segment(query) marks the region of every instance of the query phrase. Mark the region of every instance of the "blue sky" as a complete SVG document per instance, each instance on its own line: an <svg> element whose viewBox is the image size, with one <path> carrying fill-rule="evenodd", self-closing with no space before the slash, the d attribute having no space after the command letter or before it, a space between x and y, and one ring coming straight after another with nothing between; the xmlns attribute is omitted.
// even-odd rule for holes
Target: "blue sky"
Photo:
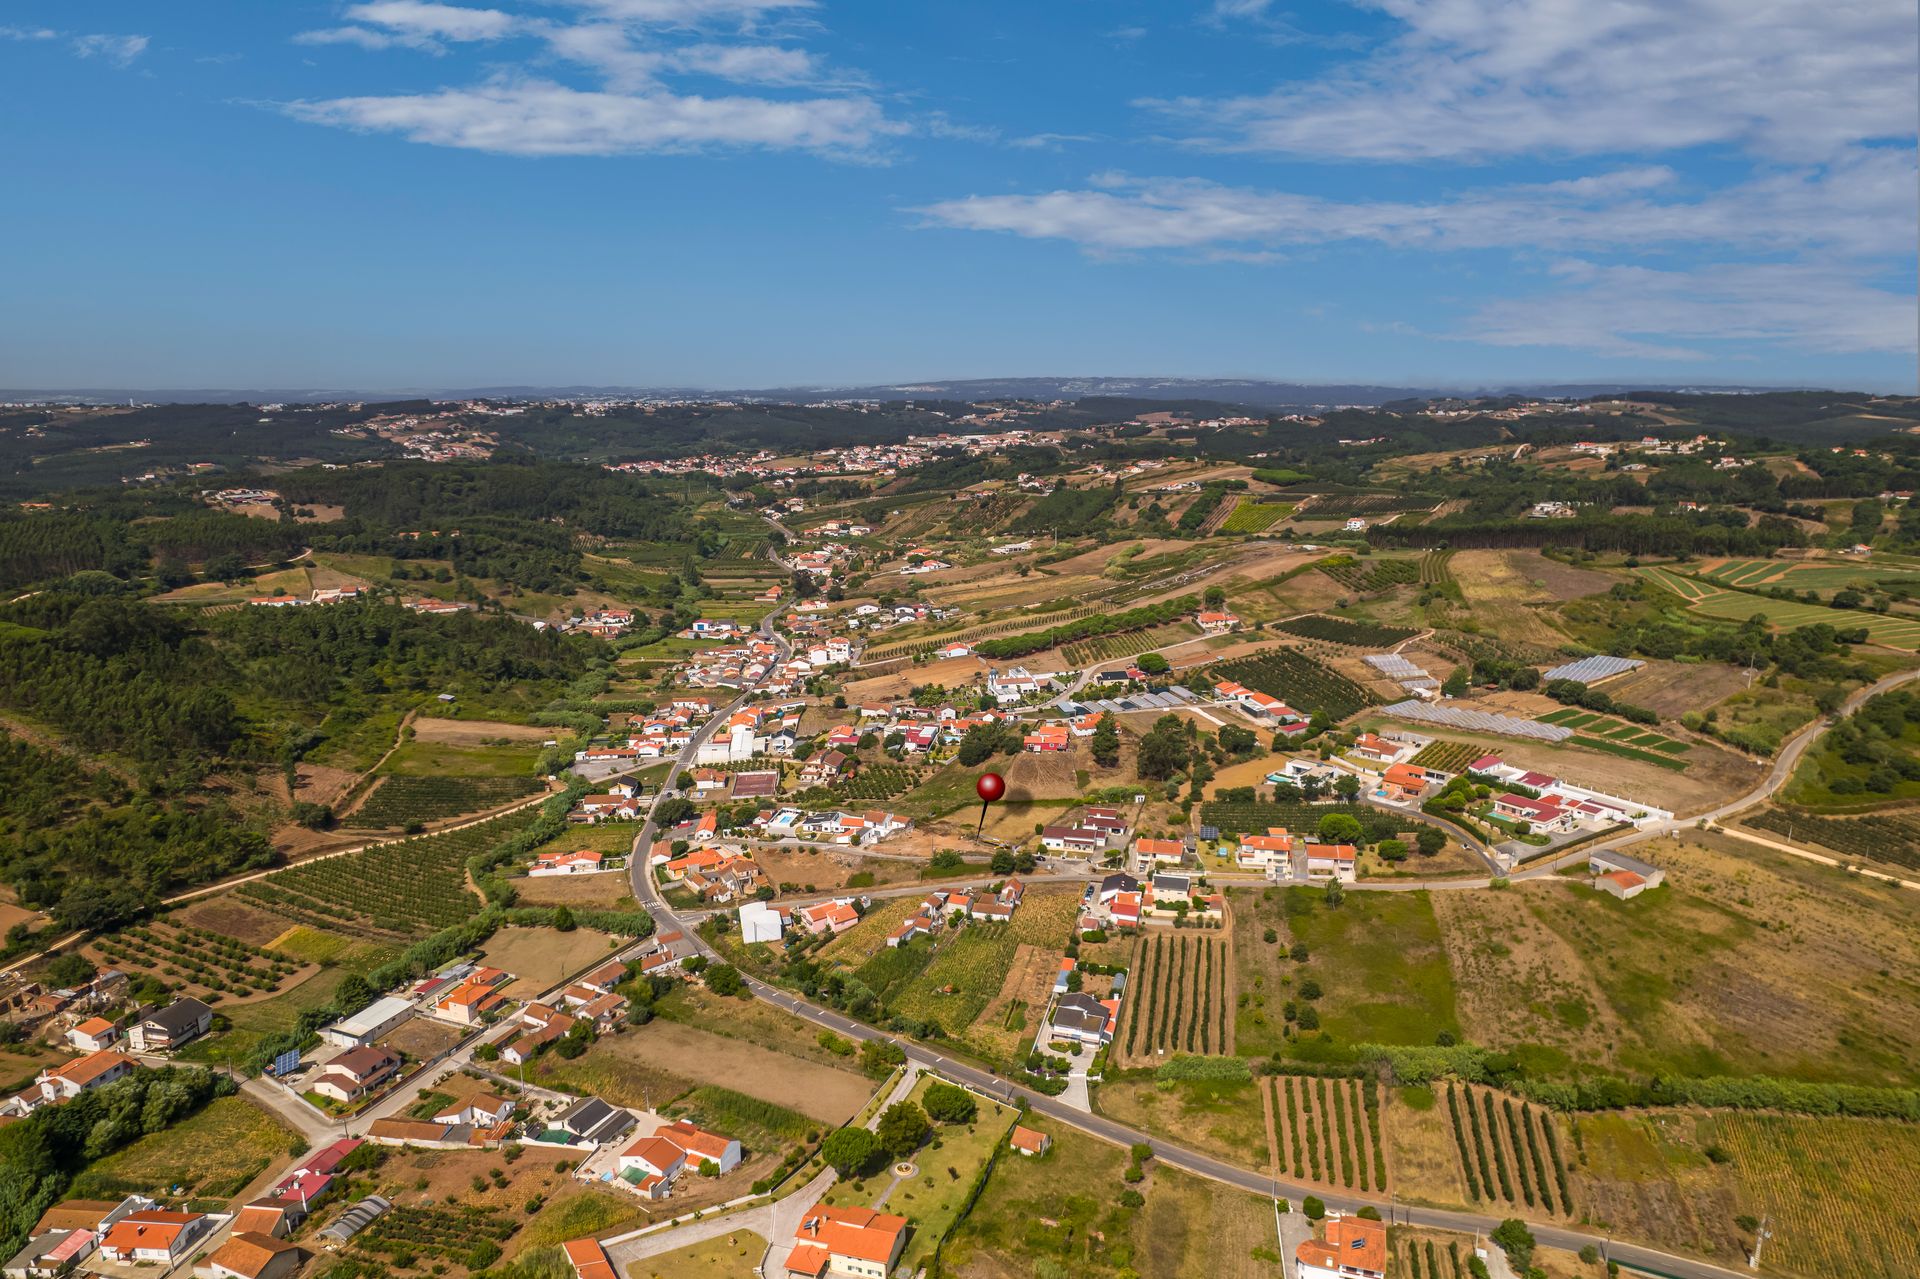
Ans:
<svg viewBox="0 0 1920 1279"><path fill-rule="evenodd" d="M10 253L0 280L0 387L374 387L576 383L760 385L1054 374L1150 374L1465 385L1562 380L1794 383L1913 389L1916 336L1915 10L1908 0L1339 0L920 2L645 0L51 2L8 0L0 6L0 167L11 178L0 221Z"/></svg>

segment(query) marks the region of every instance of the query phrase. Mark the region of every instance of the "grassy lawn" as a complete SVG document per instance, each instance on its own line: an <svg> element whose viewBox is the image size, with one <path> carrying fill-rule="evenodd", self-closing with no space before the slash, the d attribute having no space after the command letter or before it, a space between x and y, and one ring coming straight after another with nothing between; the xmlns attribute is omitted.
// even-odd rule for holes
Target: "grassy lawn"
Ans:
<svg viewBox="0 0 1920 1279"><path fill-rule="evenodd" d="M1264 1170L1267 1160L1264 1110L1254 1082L1128 1080L1098 1084L1094 1099L1096 1111L1128 1125L1159 1133L1239 1166Z"/></svg>
<svg viewBox="0 0 1920 1279"><path fill-rule="evenodd" d="M381 771L387 773L428 776L464 776L519 777L529 775L539 751L537 745L464 746L446 743L413 740L400 745L382 766Z"/></svg>
<svg viewBox="0 0 1920 1279"><path fill-rule="evenodd" d="M935 1124L931 1139L909 1158L918 1168L914 1176L894 1184L891 1167L862 1181L836 1183L825 1201L838 1206L873 1206L907 1217L912 1227L900 1264L905 1273L914 1273L929 1260L941 1239L953 1228L967 1202L975 1177L1000 1148L1015 1119L1015 1110L977 1097L978 1111L971 1125ZM923 1075L908 1099L921 1104L932 1079ZM1001 1153L1002 1161L1019 1158L1016 1154ZM885 1203L876 1203L885 1194Z"/></svg>
<svg viewBox="0 0 1920 1279"><path fill-rule="evenodd" d="M558 1196L514 1238L516 1250L560 1244L572 1239L602 1235L640 1223L646 1217L637 1200L622 1192L582 1187L577 1194Z"/></svg>
<svg viewBox="0 0 1920 1279"><path fill-rule="evenodd" d="M1431 1044L1442 1030L1459 1035L1453 980L1429 893L1347 893L1340 908L1329 908L1320 889L1292 888L1284 896L1287 925L1294 939L1307 945L1311 956L1298 980L1315 979L1326 993L1318 1004L1323 1033L1338 1045L1370 1042L1400 1045Z"/></svg>
<svg viewBox="0 0 1920 1279"><path fill-rule="evenodd" d="M767 1248L767 1241L750 1231L741 1230L727 1236L634 1262L626 1272L631 1279L748 1279L757 1274L757 1267Z"/></svg>
<svg viewBox="0 0 1920 1279"><path fill-rule="evenodd" d="M228 1199L235 1195L274 1161L287 1158L295 1135L247 1100L235 1096L215 1099L195 1115L157 1133L149 1134L88 1167L74 1182L69 1195L84 1198L116 1198L135 1193L183 1198Z"/></svg>
<svg viewBox="0 0 1920 1279"><path fill-rule="evenodd" d="M1920 919L1906 893L1716 835L1651 842L1639 852L1667 871L1664 885L1625 903L1568 879L1519 885L1506 892L1437 894L1435 904L1452 964L1460 1016L1468 1041L1521 1054L1543 1070L1572 1064L1635 1073L1770 1075L1819 1081L1911 1086L1920 1074L1920 994L1908 976L1920 939Z"/></svg>

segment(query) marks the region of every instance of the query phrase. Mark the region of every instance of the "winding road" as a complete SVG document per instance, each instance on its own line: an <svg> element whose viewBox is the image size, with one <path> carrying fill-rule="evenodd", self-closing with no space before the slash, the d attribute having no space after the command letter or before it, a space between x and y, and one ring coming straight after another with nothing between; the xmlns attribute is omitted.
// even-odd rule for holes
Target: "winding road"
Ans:
<svg viewBox="0 0 1920 1279"><path fill-rule="evenodd" d="M912 1063L1013 1103L1023 1102L1034 1113L1115 1145L1147 1144L1166 1165L1254 1195L1298 1200L1312 1193L1333 1209L1350 1212L1370 1206L1404 1224L1483 1235L1498 1225L1500 1219L1479 1214L1401 1204L1393 1199L1331 1191L1323 1187L1303 1185L1234 1165L1016 1085L985 1069L941 1055L929 1047L896 1037L743 973L750 994L810 1024L859 1042L885 1039L899 1046ZM1576 1251L1591 1244L1620 1265L1675 1279L1734 1279L1751 1273L1550 1223L1528 1222L1541 1244ZM1594 848L1619 846L1669 834L1690 824L1730 816L1766 799L1783 786L1803 753L1835 722L1831 718L1810 725L1786 745L1765 780L1753 790L1709 813L1590 844L1514 877L1527 879L1553 874L1561 863L1587 856ZM658 832L650 810L630 858L633 893L665 931L682 931L697 951L716 961L723 958L697 934L695 915L681 916L659 896L644 856ZM750 687L713 718L674 762L665 789L669 789L717 724L753 694ZM1849 714L1867 699L1920 676L1917 670L1888 677L1850 697L1839 714ZM1418 887L1483 888L1490 880L1394 885L1402 890ZM786 650L785 642L772 632L771 617L762 620L761 633Z"/></svg>

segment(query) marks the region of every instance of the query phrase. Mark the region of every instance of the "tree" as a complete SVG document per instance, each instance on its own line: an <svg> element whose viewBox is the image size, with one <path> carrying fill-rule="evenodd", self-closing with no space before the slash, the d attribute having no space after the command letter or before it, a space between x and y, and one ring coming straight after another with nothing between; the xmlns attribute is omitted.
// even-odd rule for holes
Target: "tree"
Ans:
<svg viewBox="0 0 1920 1279"><path fill-rule="evenodd" d="M1534 1235L1522 1219L1510 1218L1503 1221L1490 1235L1490 1239L1505 1251L1513 1267L1523 1273L1529 1267L1536 1244Z"/></svg>
<svg viewBox="0 0 1920 1279"><path fill-rule="evenodd" d="M1344 899L1344 886L1338 878L1330 878L1327 882L1324 893L1326 905L1330 908L1337 909L1342 906Z"/></svg>
<svg viewBox="0 0 1920 1279"><path fill-rule="evenodd" d="M1316 1196L1305 1196L1302 1202L1302 1211L1311 1221L1317 1221L1324 1218L1326 1210L1324 1202Z"/></svg>
<svg viewBox="0 0 1920 1279"><path fill-rule="evenodd" d="M96 971L95 966L80 953L65 953L50 961L42 972L43 981L51 989L73 989L90 982Z"/></svg>
<svg viewBox="0 0 1920 1279"><path fill-rule="evenodd" d="M943 1123L972 1123L977 1113L977 1104L972 1094L958 1086L940 1082L929 1084L922 1100L928 1117Z"/></svg>
<svg viewBox="0 0 1920 1279"><path fill-rule="evenodd" d="M1334 792L1343 802L1351 804L1357 799L1361 789L1359 779L1349 774L1343 774L1334 783Z"/></svg>
<svg viewBox="0 0 1920 1279"><path fill-rule="evenodd" d="M375 993L365 978L358 974L348 974L337 988L334 1002L340 1012L350 1015L364 1009L374 1001Z"/></svg>
<svg viewBox="0 0 1920 1279"><path fill-rule="evenodd" d="M867 1042L861 1047L860 1057L863 1070L872 1077L882 1078L906 1060L904 1049L890 1040L876 1039Z"/></svg>
<svg viewBox="0 0 1920 1279"><path fill-rule="evenodd" d="M1297 1021L1300 1028L1308 1031L1320 1029L1320 1017L1316 1007L1310 1005L1298 1007L1297 1014Z"/></svg>
<svg viewBox="0 0 1920 1279"><path fill-rule="evenodd" d="M556 906L553 914L551 926L558 932L569 932L574 930L577 925L571 910L565 905Z"/></svg>
<svg viewBox="0 0 1920 1279"><path fill-rule="evenodd" d="M1110 712L1102 714L1095 726L1091 741L1091 749L1095 762L1104 767L1111 767L1118 762L1120 743L1118 725Z"/></svg>
<svg viewBox="0 0 1920 1279"><path fill-rule="evenodd" d="M1222 587L1215 585L1207 588L1203 594L1203 601L1206 608L1210 611L1223 611L1226 604L1226 593Z"/></svg>
<svg viewBox="0 0 1920 1279"><path fill-rule="evenodd" d="M721 964L712 966L706 973L705 978L707 986L713 993L725 997L729 997L742 994L747 990L746 983L735 968L730 965Z"/></svg>
<svg viewBox="0 0 1920 1279"><path fill-rule="evenodd" d="M1347 813L1330 813L1322 816L1318 825L1318 833L1322 842L1355 844L1360 841L1363 831L1358 820Z"/></svg>
<svg viewBox="0 0 1920 1279"><path fill-rule="evenodd" d="M890 1105L880 1118L875 1130L879 1145L897 1159L904 1159L917 1149L930 1133L930 1126L925 1110L909 1100Z"/></svg>
<svg viewBox="0 0 1920 1279"><path fill-rule="evenodd" d="M1448 697L1459 697L1467 691L1469 686L1469 675L1466 667L1462 666L1454 669L1443 682L1442 689L1443 694Z"/></svg>
<svg viewBox="0 0 1920 1279"><path fill-rule="evenodd" d="M1166 715L1161 717L1141 740L1137 761L1138 776L1148 780L1165 780L1188 765L1190 754L1190 747L1186 737L1183 721L1178 716Z"/></svg>
<svg viewBox="0 0 1920 1279"><path fill-rule="evenodd" d="M864 1128L846 1127L835 1131L827 1136L821 1147L822 1158L843 1177L850 1177L857 1174L872 1162L879 1148L873 1133Z"/></svg>
<svg viewBox="0 0 1920 1279"><path fill-rule="evenodd" d="M1221 748L1229 753L1242 756L1251 755L1258 743L1258 737L1250 730L1236 725L1226 724L1219 729L1217 739Z"/></svg>
<svg viewBox="0 0 1920 1279"><path fill-rule="evenodd" d="M1151 652L1141 655L1137 660L1137 666L1144 673L1148 675L1158 675L1165 674L1171 669L1171 665L1167 658L1160 654Z"/></svg>
<svg viewBox="0 0 1920 1279"><path fill-rule="evenodd" d="M1416 845L1422 856L1436 856L1446 845L1446 835L1435 827L1423 827L1416 835Z"/></svg>
<svg viewBox="0 0 1920 1279"><path fill-rule="evenodd" d="M1408 855L1408 847L1404 841L1397 839L1388 839L1382 841L1376 846L1376 850L1383 860L1393 863L1404 861Z"/></svg>

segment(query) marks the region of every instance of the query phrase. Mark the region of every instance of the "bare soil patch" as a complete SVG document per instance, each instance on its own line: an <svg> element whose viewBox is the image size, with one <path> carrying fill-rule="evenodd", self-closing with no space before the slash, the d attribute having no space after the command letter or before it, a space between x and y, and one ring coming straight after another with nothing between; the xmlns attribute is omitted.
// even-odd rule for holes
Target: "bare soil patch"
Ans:
<svg viewBox="0 0 1920 1279"><path fill-rule="evenodd" d="M834 1068L748 1042L675 1022L657 1019L644 1028L598 1041L591 1053L607 1053L667 1070L700 1084L714 1084L754 1096L835 1126L844 1123L868 1101L874 1086L864 1075Z"/></svg>
<svg viewBox="0 0 1920 1279"><path fill-rule="evenodd" d="M627 875L618 871L609 873L562 876L522 877L510 881L520 901L534 905L581 905L614 908L625 902L631 903L631 884Z"/></svg>
<svg viewBox="0 0 1920 1279"><path fill-rule="evenodd" d="M428 717L420 717L411 721L416 740L468 746L481 745L503 740L514 742L541 742L549 739L555 734L553 729L491 721L467 721Z"/></svg>
<svg viewBox="0 0 1920 1279"><path fill-rule="evenodd" d="M171 918L219 933L245 943L263 947L283 934L287 928L286 920L250 905L243 899L229 893L221 893L194 901L173 914Z"/></svg>
<svg viewBox="0 0 1920 1279"><path fill-rule="evenodd" d="M564 978L583 970L612 953L612 937L583 927L565 933L549 928L506 928L495 934L481 951L485 963L514 974L516 980L505 988L507 995L524 998L550 988Z"/></svg>
<svg viewBox="0 0 1920 1279"><path fill-rule="evenodd" d="M1651 660L1645 667L1604 683L1604 691L1619 701L1649 707L1664 718L1675 719L1687 711L1704 709L1747 687L1747 677L1744 671L1734 666L1713 662L1691 664Z"/></svg>

